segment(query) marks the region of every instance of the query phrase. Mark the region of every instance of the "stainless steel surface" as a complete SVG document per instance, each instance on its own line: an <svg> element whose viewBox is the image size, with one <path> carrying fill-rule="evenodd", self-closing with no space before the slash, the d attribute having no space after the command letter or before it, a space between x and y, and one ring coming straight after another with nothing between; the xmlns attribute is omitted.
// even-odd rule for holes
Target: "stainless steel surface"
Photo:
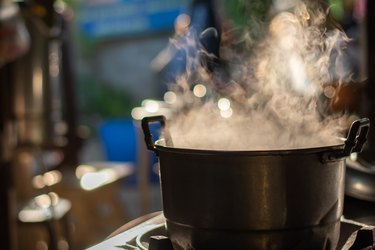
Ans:
<svg viewBox="0 0 375 250"><path fill-rule="evenodd" d="M306 234L311 234L314 228L319 231L318 235L333 235L331 244L335 246L334 235L338 232L335 225L342 214L343 206L345 166L343 158L328 162L321 162L321 156L329 149L324 149L320 152L291 151L279 152L275 154L261 155L254 153L203 152L195 154L169 148L162 148L157 144L159 151L161 183L164 213L167 220L167 225L172 241L180 242L182 238L192 242L194 246L205 242L210 239L219 239L233 230L242 235L242 239L248 238L249 231L262 231L257 234L260 242L246 240L246 243L265 249L278 242L281 237L282 241L291 243ZM284 230L294 230L294 234L286 235ZM312 244L306 238L306 244ZM233 239L239 240L237 234Z"/></svg>
<svg viewBox="0 0 375 250"><path fill-rule="evenodd" d="M375 165L366 165L359 161L355 161L348 159L346 163L347 163L346 187L346 194L352 197L368 201L375 202Z"/></svg>
<svg viewBox="0 0 375 250"><path fill-rule="evenodd" d="M62 86L61 77L61 53L60 44L61 42L57 36L59 32L57 28L55 34L43 23L39 17L29 14L25 16L25 21L31 36L30 50L21 58L13 63L12 82L14 87L13 110L17 120L18 138L20 144L45 145L60 145L57 141L58 136L57 125L62 123L62 95L61 90Z"/></svg>
<svg viewBox="0 0 375 250"><path fill-rule="evenodd" d="M145 134L146 144L159 155L163 208L169 235L175 247L185 249L191 245L199 250L207 247L206 242L220 241L220 245L225 245L232 248L239 239L242 247L268 249L283 242L287 243L286 247L302 247L317 243L319 248L334 249L337 243L339 230L337 226L343 211L343 206L345 175L345 155L355 148L360 152L362 147L357 142L362 143L368 127L368 120L363 120L353 126L345 143L328 147L287 150L257 151L224 151L181 149L170 146L162 139L152 143L146 127ZM225 235L234 235L223 240L219 241ZM153 123L159 119L154 117L149 120ZM247 240L255 235L257 240Z"/></svg>
<svg viewBox="0 0 375 250"><path fill-rule="evenodd" d="M138 249L161 250L169 249L165 245L154 248L151 243L151 236L163 238L169 236L165 226L165 219L162 213L156 211L155 213L146 215L129 222L122 226L102 242L90 248L90 250L103 249L116 249L120 248L131 249ZM375 231L375 227L360 223L355 221L342 218L340 221L340 234L336 250L356 250L371 249L370 247L374 245L373 238L374 237L368 234ZM223 245L215 248L212 244L207 249L224 249ZM324 249L326 248L310 245L308 249ZM226 234L217 244L217 245L227 238ZM279 246L273 246L273 248L282 248ZM225 249L233 249L233 246L232 246ZM298 240L304 241L303 237ZM239 249L245 249L244 247Z"/></svg>
<svg viewBox="0 0 375 250"><path fill-rule="evenodd" d="M15 60L25 54L29 47L29 34L25 26L24 21L17 3L11 0L1 0L0 3L0 64L0 68L11 62Z"/></svg>
<svg viewBox="0 0 375 250"><path fill-rule="evenodd" d="M324 163L320 162L320 156L326 151L310 153L296 151L289 154L262 155L241 153L202 152L198 154L188 154L175 150L165 150L160 148L159 155L164 212L167 219L179 223L204 228L217 228L251 230L272 230L319 225L333 222L339 219L342 211L342 199L344 191L344 181L345 167L343 159Z"/></svg>

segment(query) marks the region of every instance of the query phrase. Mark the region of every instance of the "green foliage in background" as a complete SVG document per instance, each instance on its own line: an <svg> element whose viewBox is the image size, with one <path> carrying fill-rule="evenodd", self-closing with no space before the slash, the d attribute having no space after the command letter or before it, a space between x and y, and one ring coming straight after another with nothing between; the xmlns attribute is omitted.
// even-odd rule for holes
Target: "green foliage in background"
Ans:
<svg viewBox="0 0 375 250"><path fill-rule="evenodd" d="M131 95L122 88L103 82L99 82L92 77L88 76L81 76L79 80L78 86L79 100L79 105L80 113L84 115L83 120L90 121L93 117L96 119L122 118L126 117L130 117L131 111L135 104L132 99Z"/></svg>
<svg viewBox="0 0 375 250"><path fill-rule="evenodd" d="M262 38L263 32L262 33L264 23L266 22L269 17L269 12L272 4L272 0L257 0L253 1L243 0L224 0L224 8L229 19L232 21L236 28L240 29L242 32L248 36L247 38L255 42Z"/></svg>
<svg viewBox="0 0 375 250"><path fill-rule="evenodd" d="M255 1L241 0L225 0L225 9L230 18L239 26L244 28L248 27L250 28L252 23L256 21L266 21L270 7L272 3L272 0L259 0Z"/></svg>

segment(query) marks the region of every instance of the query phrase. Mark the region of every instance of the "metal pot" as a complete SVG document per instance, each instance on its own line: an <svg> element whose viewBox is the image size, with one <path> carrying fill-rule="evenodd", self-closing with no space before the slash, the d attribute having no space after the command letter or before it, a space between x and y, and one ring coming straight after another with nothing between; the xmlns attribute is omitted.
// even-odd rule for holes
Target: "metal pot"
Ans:
<svg viewBox="0 0 375 250"><path fill-rule="evenodd" d="M165 120L164 116L144 117L142 124L147 147L158 155L159 159L163 210L166 220L167 230L175 249L263 249L296 248L335 249L339 235L339 224L343 209L345 166L344 158L353 152L360 152L366 139L369 127L369 120L365 118L356 121L352 124L347 139L341 144L323 147L285 150L255 151L226 151L174 148L169 137L153 141L150 131L150 123L160 123L164 128Z"/></svg>

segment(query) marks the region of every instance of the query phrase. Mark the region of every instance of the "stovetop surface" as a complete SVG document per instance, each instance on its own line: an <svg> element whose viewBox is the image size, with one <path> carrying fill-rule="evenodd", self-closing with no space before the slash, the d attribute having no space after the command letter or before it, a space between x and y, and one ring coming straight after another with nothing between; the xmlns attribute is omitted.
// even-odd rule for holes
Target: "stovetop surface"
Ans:
<svg viewBox="0 0 375 250"><path fill-rule="evenodd" d="M132 250L168 250L173 249L167 236L167 233L164 225L165 219L161 211L156 213L150 214L136 220L134 225L127 223L116 231L106 240L91 248L91 250L106 249L116 249L116 248ZM355 221L342 218L341 220L339 241L336 249L343 250L375 249L375 245L374 241L375 237L375 226L371 226ZM164 246L161 249L160 246Z"/></svg>

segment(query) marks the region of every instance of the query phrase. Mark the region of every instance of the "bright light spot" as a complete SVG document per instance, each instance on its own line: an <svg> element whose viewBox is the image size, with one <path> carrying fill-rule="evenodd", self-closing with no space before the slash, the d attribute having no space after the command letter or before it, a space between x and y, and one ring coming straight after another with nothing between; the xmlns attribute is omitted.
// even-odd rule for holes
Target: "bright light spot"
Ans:
<svg viewBox="0 0 375 250"><path fill-rule="evenodd" d="M359 181L357 181L352 184L354 189L361 191L367 190L368 187L361 182Z"/></svg>
<svg viewBox="0 0 375 250"><path fill-rule="evenodd" d="M60 199L56 193L50 192L48 195L46 194L39 196L31 202L26 205L22 209L18 214L18 219L23 222L41 222L45 221L54 217L54 218L58 219L62 217L66 212L70 210L71 206L71 202L65 199ZM53 206L46 207L46 205L52 203ZM41 203L43 206L38 205Z"/></svg>
<svg viewBox="0 0 375 250"><path fill-rule="evenodd" d="M105 182L109 177L107 174L103 173L86 173L82 178L80 182L81 187L86 190L91 190L96 188L100 186L102 182Z"/></svg>
<svg viewBox="0 0 375 250"><path fill-rule="evenodd" d="M48 194L51 200L53 206L56 206L59 202L60 198L57 193L53 192L52 192L48 193Z"/></svg>
<svg viewBox="0 0 375 250"><path fill-rule="evenodd" d="M51 206L51 198L46 194L42 194L44 195L40 195L34 198L35 203L39 206L43 208L47 208Z"/></svg>
<svg viewBox="0 0 375 250"><path fill-rule="evenodd" d="M222 111L226 111L230 109L231 105L230 100L226 98L221 98L220 100L219 98L218 105L219 109Z"/></svg>
<svg viewBox="0 0 375 250"><path fill-rule="evenodd" d="M81 179L82 178L84 174L92 172L95 172L96 170L93 166L87 165L82 165L84 164L80 165L76 168L75 174L78 179Z"/></svg>
<svg viewBox="0 0 375 250"><path fill-rule="evenodd" d="M356 161L357 161L358 157L358 154L356 153L351 153L349 157L351 159L349 160Z"/></svg>
<svg viewBox="0 0 375 250"><path fill-rule="evenodd" d="M177 97L175 93L171 91L169 91L164 94L164 99L166 103L171 104L175 103L177 99Z"/></svg>
<svg viewBox="0 0 375 250"><path fill-rule="evenodd" d="M33 178L32 183L33 187L37 189L41 189L45 187L45 183L44 182L43 177L42 175L38 175L34 177Z"/></svg>
<svg viewBox="0 0 375 250"><path fill-rule="evenodd" d="M21 210L18 215L20 221L26 222L33 221L31 222L38 221L36 222L42 221L46 218L45 217L44 213L39 212L41 211L28 209L26 210Z"/></svg>
<svg viewBox="0 0 375 250"><path fill-rule="evenodd" d="M53 171L46 172L46 173L42 175L38 175L34 177L32 181L32 185L37 189L40 189L46 186L51 186L56 184L60 182L62 178L62 175L60 171L56 170L51 170Z"/></svg>
<svg viewBox="0 0 375 250"><path fill-rule="evenodd" d="M155 113L159 110L159 106L158 102L157 102L153 100L146 100L144 103L145 110L150 113Z"/></svg>
<svg viewBox="0 0 375 250"><path fill-rule="evenodd" d="M60 171L55 170L47 172L43 176L43 180L46 186L51 186L61 181L62 177L62 175Z"/></svg>
<svg viewBox="0 0 375 250"><path fill-rule="evenodd" d="M200 97L201 98L205 96L207 91L205 86L201 84L196 84L198 85L195 85L193 89L193 93L196 97Z"/></svg>
<svg viewBox="0 0 375 250"><path fill-rule="evenodd" d="M141 120L143 117L144 111L143 113L143 108L137 107L135 108L133 108L131 112L131 117L132 115L133 119L137 120Z"/></svg>
<svg viewBox="0 0 375 250"><path fill-rule="evenodd" d="M106 169L98 172L88 173L84 174L80 182L81 187L86 190L92 190L106 184L111 182L115 178L116 174L115 171L110 169Z"/></svg>
<svg viewBox="0 0 375 250"><path fill-rule="evenodd" d="M224 118L230 118L232 116L233 112L234 111L230 108L227 110L222 110L220 111L220 115Z"/></svg>

